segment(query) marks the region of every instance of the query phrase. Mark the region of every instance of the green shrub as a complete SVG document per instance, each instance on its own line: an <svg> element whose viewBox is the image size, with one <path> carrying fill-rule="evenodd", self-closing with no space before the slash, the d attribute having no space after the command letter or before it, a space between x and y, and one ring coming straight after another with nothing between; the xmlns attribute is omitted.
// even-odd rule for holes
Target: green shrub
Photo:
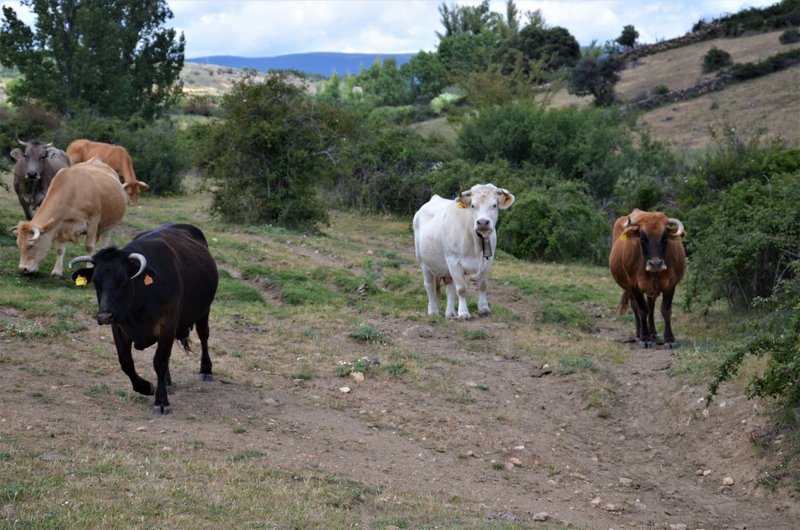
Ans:
<svg viewBox="0 0 800 530"><path fill-rule="evenodd" d="M600 264L607 260L611 229L604 214L595 208L590 199L576 183L563 182L549 188L536 187L517 194L515 203L501 219L502 226L498 230L498 247L519 258L532 260L567 261L577 260Z"/></svg>
<svg viewBox="0 0 800 530"><path fill-rule="evenodd" d="M318 197L319 185L330 176L330 167L339 161L340 131L352 124L352 119L343 111L323 101L315 101L285 73L273 73L261 82L251 72L237 83L222 101L222 119L198 125L193 129L194 159L204 177L214 185L211 209L227 221L254 224L274 224L290 228L311 229L327 221L327 204Z"/></svg>
<svg viewBox="0 0 800 530"><path fill-rule="evenodd" d="M732 309L751 309L757 298L764 298L772 295L780 281L792 275L792 264L800 255L800 171L795 173L769 174L761 178L752 178L736 183L728 190L720 192L705 203L691 211L684 221L693 230L686 241L693 272L689 279L689 301L709 304L722 298Z"/></svg>
<svg viewBox="0 0 800 530"><path fill-rule="evenodd" d="M796 49L777 54L757 63L739 63L732 66L730 72L731 76L738 81L742 81L759 77L782 70L797 65L800 61L800 49Z"/></svg>
<svg viewBox="0 0 800 530"><path fill-rule="evenodd" d="M779 38L779 42L782 44L790 44L800 42L800 31L795 28L791 28L784 31Z"/></svg>
<svg viewBox="0 0 800 530"><path fill-rule="evenodd" d="M720 69L731 64L732 60L729 53L714 46L706 53L703 59L703 65L702 69L703 73L709 73Z"/></svg>
<svg viewBox="0 0 800 530"><path fill-rule="evenodd" d="M652 94L657 95L665 95L669 93L669 89L666 85L662 84L660 84L653 88Z"/></svg>

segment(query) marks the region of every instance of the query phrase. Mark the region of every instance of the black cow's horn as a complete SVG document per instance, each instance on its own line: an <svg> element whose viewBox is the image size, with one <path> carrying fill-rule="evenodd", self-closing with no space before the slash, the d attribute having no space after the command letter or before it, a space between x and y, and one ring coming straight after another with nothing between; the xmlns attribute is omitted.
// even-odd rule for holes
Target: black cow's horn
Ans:
<svg viewBox="0 0 800 530"><path fill-rule="evenodd" d="M143 272L147 265L147 261L145 257L141 254L137 253L132 253L127 257L130 259L134 259L139 261L140 265L139 269L136 274L135 274L130 278L133 279L139 276Z"/></svg>
<svg viewBox="0 0 800 530"><path fill-rule="evenodd" d="M20 145L27 146L27 143L21 140L17 137L17 140Z"/></svg>
<svg viewBox="0 0 800 530"><path fill-rule="evenodd" d="M83 262L94 263L93 259L91 255L82 255L84 256L80 256L73 259L69 262L68 267L71 269L75 264Z"/></svg>
<svg viewBox="0 0 800 530"><path fill-rule="evenodd" d="M684 232L684 225L679 219L675 218L668 218L668 226L672 225L676 226L676 232L669 234L673 237L680 237Z"/></svg>

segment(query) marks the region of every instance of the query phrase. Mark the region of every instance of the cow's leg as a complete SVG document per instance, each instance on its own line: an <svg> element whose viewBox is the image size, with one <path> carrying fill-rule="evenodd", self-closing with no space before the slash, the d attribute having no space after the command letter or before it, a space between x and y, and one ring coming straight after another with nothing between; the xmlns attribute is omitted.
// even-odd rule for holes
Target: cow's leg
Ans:
<svg viewBox="0 0 800 530"><path fill-rule="evenodd" d="M208 349L209 327L208 323L209 313L207 313L199 319L198 319L195 325L196 330L201 342L201 347L202 351L200 373L199 379L202 381L209 381L213 380L212 369L212 363L210 358Z"/></svg>
<svg viewBox="0 0 800 530"><path fill-rule="evenodd" d="M106 229L102 234L98 234L98 242L95 248L101 249L109 247L111 231Z"/></svg>
<svg viewBox="0 0 800 530"><path fill-rule="evenodd" d="M89 255L93 254L95 248L98 235L98 228L99 220L91 220L88 224L85 239L85 249Z"/></svg>
<svg viewBox="0 0 800 530"><path fill-rule="evenodd" d="M29 222L33 217L31 208L29 202L23 198L22 194L18 194L18 200L24 211L26 217Z"/></svg>
<svg viewBox="0 0 800 530"><path fill-rule="evenodd" d="M51 273L51 276L59 278L63 277L64 258L66 250L66 242L57 238L56 243L56 259L54 267Z"/></svg>
<svg viewBox="0 0 800 530"><path fill-rule="evenodd" d="M131 349L132 341L121 332L116 325L112 324L112 331L120 365L123 371L129 378L132 384L133 389L138 393L145 395L153 395L155 390L151 383L137 375L131 353Z"/></svg>
<svg viewBox="0 0 800 530"><path fill-rule="evenodd" d="M460 267L456 266L450 268L453 281L455 294L458 296L458 307L457 318L460 320L467 320L471 318L468 308L466 295L468 286L466 277Z"/></svg>
<svg viewBox="0 0 800 530"><path fill-rule="evenodd" d="M451 279L445 282L446 286L446 299L447 301L445 313L445 317L450 318L454 318L457 316L455 303L456 295L456 286L453 280Z"/></svg>
<svg viewBox="0 0 800 530"><path fill-rule="evenodd" d="M438 315L438 308L436 298L436 276L423 264L421 267L422 269L424 285L428 298L428 305L427 314L433 316Z"/></svg>
<svg viewBox="0 0 800 530"><path fill-rule="evenodd" d="M635 312L637 324L637 336L638 346L642 348L649 348L653 347L653 343L649 340L650 334L648 323L648 306L646 298L642 292L634 290L630 294L630 299L631 305Z"/></svg>
<svg viewBox="0 0 800 530"><path fill-rule="evenodd" d="M664 346L670 349L676 349L680 347L679 343L675 342L675 338L671 326L671 316L672 312L671 309L675 288L674 286L672 288L664 292L661 307L661 313L664 320Z"/></svg>
<svg viewBox="0 0 800 530"><path fill-rule="evenodd" d="M657 296L647 296L648 304L648 323L649 335L648 340L655 342L658 342L659 338L657 334L654 317Z"/></svg>
<svg viewBox="0 0 800 530"><path fill-rule="evenodd" d="M481 276L477 284L478 294L478 298L477 307L479 316L490 316L492 313L489 307L487 296L488 286L488 267Z"/></svg>
<svg viewBox="0 0 800 530"><path fill-rule="evenodd" d="M168 400L167 381L169 370L169 361L171 354L172 343L175 336L175 329L164 329L158 341L155 354L153 360L153 365L158 379L155 393L154 414L168 415L171 411L171 407Z"/></svg>

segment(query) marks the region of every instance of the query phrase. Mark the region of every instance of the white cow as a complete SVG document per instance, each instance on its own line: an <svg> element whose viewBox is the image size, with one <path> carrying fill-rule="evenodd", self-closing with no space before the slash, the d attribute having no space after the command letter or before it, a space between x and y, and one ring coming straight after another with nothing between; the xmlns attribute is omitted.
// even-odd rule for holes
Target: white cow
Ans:
<svg viewBox="0 0 800 530"><path fill-rule="evenodd" d="M498 188L492 184L479 184L463 192L453 201L435 195L416 212L413 221L416 257L422 269L424 282L428 297L428 315L438 315L439 281L445 281L447 300L446 317L457 317L462 321L470 318L466 299L467 279L476 281L479 292L478 303L478 315L485 316L491 314L487 300L488 276L496 244L496 225L499 209L506 209L512 205L515 199L506 189ZM458 312L455 311L455 298L458 294Z"/></svg>

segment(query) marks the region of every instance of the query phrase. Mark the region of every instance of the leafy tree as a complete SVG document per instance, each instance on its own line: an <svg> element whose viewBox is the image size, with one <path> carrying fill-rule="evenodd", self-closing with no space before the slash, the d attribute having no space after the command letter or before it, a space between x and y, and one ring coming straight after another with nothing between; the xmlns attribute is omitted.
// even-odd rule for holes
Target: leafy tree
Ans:
<svg viewBox="0 0 800 530"><path fill-rule="evenodd" d="M4 64L18 68L24 78L9 91L9 99L16 104L31 101L38 101L64 113L86 108L104 115L126 117L138 113L147 118L157 116L180 95L182 86L178 78L183 65L185 40L182 34L177 39L175 30L163 26L172 15L165 0L22 0L22 4L31 8L36 17L34 30L22 22L11 7L3 7L4 18L0 27L0 51Z"/></svg>
<svg viewBox="0 0 800 530"><path fill-rule="evenodd" d="M476 35L487 29L492 30L498 19L498 15L490 11L488 0L483 0L478 6L459 6L453 5L449 7L444 3L440 5L439 10L441 18L441 22L445 30L444 34L435 32L441 41L449 37L455 37L460 35L469 34Z"/></svg>
<svg viewBox="0 0 800 530"><path fill-rule="evenodd" d="M544 28L537 24L529 24L510 42L510 46L520 51L525 61L536 60L542 61L548 70L556 70L565 66L570 67L575 65L581 57L580 45L567 29L560 27Z"/></svg>
<svg viewBox="0 0 800 530"><path fill-rule="evenodd" d="M619 71L624 67L623 61L615 55L603 55L595 57L585 57L571 70L567 85L567 89L569 93L581 96L592 95L596 106L607 106L612 104L615 99L614 86L620 79Z"/></svg>
<svg viewBox="0 0 800 530"><path fill-rule="evenodd" d="M634 47L639 36L638 32L633 25L624 25L621 35L614 41L622 46L630 49Z"/></svg>
<svg viewBox="0 0 800 530"><path fill-rule="evenodd" d="M400 67L401 76L409 86L414 99L431 99L441 92L448 84L446 71L438 54L421 51Z"/></svg>
<svg viewBox="0 0 800 530"><path fill-rule="evenodd" d="M379 57L370 68L361 71L354 79L355 84L362 87L365 95L371 99L375 105L385 105L396 106L413 102L410 79L404 80L394 57L382 61Z"/></svg>

